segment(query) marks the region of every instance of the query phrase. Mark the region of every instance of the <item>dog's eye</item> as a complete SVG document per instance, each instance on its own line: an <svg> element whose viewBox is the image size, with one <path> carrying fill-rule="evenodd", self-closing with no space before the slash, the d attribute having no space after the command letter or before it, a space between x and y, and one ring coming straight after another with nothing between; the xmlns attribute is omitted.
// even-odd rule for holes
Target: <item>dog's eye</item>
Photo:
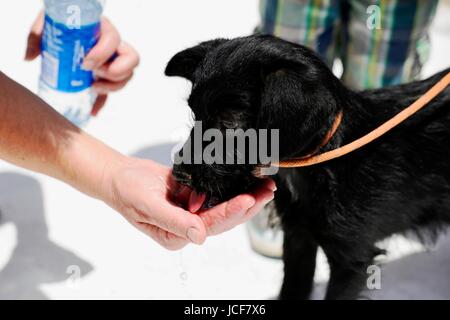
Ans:
<svg viewBox="0 0 450 320"><path fill-rule="evenodd" d="M236 108L229 108L220 112L216 115L216 122L220 128L227 129L234 129L243 128L247 122L248 118L248 114L244 110L243 108L239 108L235 107Z"/></svg>
<svg viewBox="0 0 450 320"><path fill-rule="evenodd" d="M225 129L235 129L239 127L239 123L237 115L237 114L239 114L234 111L228 109L228 110L221 111L217 116L217 124L218 122L220 128Z"/></svg>
<svg viewBox="0 0 450 320"><path fill-rule="evenodd" d="M238 128L238 122L234 119L226 119L221 121L221 126L226 129L234 129Z"/></svg>

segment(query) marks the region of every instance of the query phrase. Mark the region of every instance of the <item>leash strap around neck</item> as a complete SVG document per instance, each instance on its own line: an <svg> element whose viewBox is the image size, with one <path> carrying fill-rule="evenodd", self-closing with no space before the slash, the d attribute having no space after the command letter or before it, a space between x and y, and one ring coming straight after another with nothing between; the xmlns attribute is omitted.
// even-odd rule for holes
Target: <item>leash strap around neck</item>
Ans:
<svg viewBox="0 0 450 320"><path fill-rule="evenodd" d="M364 136L348 144L341 147L321 154L292 159L279 162L271 165L282 168L294 168L311 166L317 164L341 157L358 149L372 142L385 134L406 120L420 110L445 89L450 83L450 71L437 83L417 100L408 107L380 126ZM329 142L337 129L331 129L332 135L328 134L325 141Z"/></svg>

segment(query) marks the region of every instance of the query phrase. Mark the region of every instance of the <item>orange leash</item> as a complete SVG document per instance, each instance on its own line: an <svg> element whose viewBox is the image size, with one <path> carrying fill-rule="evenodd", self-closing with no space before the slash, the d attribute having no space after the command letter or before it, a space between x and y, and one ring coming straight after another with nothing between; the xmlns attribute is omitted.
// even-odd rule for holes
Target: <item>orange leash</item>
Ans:
<svg viewBox="0 0 450 320"><path fill-rule="evenodd" d="M400 124L420 110L445 89L450 83L450 71L444 77L422 96L408 107L380 126L364 136L348 144L336 149L317 155L311 155L299 158L282 161L278 163L274 163L273 166L284 168L293 168L310 166L341 157L358 149L372 142L385 134ZM323 146L329 142L333 136L339 125L342 117L342 112L337 117L333 126L329 133L326 137Z"/></svg>

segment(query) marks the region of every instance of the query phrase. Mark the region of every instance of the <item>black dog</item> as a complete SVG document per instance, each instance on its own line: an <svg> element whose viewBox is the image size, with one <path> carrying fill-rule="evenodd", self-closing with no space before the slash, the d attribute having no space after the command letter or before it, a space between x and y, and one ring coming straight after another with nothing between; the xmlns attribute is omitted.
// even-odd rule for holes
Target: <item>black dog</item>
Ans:
<svg viewBox="0 0 450 320"><path fill-rule="evenodd" d="M285 276L280 297L287 299L305 299L309 297L313 281L317 248L321 246L327 257L331 271L326 299L356 299L367 278L367 268L382 251L375 246L376 242L393 234L414 230L423 240L433 240L450 221L450 91L448 87L424 109L378 140L344 157L310 167L294 169L282 169L276 177L278 189L275 200L285 233L284 250ZM346 88L311 50L270 36L257 35L233 40L217 40L206 42L177 54L169 63L166 70L167 75L185 77L193 83L189 104L197 120L203 121L203 128L280 129L280 160L289 159L309 154L319 148L339 113L343 112L343 119L335 135L319 152L325 152L355 140L391 118L421 96L450 70L442 72L426 80L377 90L354 92ZM182 165L174 167L174 177L216 200L225 200L238 193L244 192L259 180L254 175L256 165Z"/></svg>

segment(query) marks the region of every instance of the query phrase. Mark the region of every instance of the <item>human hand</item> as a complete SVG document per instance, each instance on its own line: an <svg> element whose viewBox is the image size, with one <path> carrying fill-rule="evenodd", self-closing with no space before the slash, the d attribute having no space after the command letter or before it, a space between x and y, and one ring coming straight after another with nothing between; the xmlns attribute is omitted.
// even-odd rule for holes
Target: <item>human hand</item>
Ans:
<svg viewBox="0 0 450 320"><path fill-rule="evenodd" d="M105 171L102 187L105 196L103 200L113 208L122 214L131 224L169 250L178 250L190 243L201 244L205 241L206 237L219 234L247 221L259 212L274 197L275 183L271 180L263 180L260 186L250 194L241 195L212 209L193 214L176 204L183 204L190 207L203 201L191 190L176 183L172 176L172 169L147 160L133 159L128 159L124 162L108 165Z"/></svg>
<svg viewBox="0 0 450 320"><path fill-rule="evenodd" d="M267 181L251 194L239 196L210 210L195 215L179 207L175 203L187 205L193 211L201 207L202 199L188 189L181 188L172 177L172 170L151 161L126 157L78 128L55 111L41 99L0 72L0 124L0 159L21 167L53 177L67 184L89 196L103 201L118 211L129 221L139 229L169 249L180 249L190 242L202 244L207 236L221 233L251 218L269 201L273 198L274 182Z"/></svg>
<svg viewBox="0 0 450 320"><path fill-rule="evenodd" d="M139 63L139 56L136 50L130 45L122 41L119 33L112 23L106 18L102 16L101 25L101 33L99 41L91 50L85 58L83 64L84 69L93 71L96 77L93 87L98 96L90 113L95 117L105 104L109 93L122 89L133 76L133 71ZM40 53L40 47L44 23L44 14L42 11L33 24L28 37L25 58L28 61L34 60ZM116 54L114 61L109 60Z"/></svg>

